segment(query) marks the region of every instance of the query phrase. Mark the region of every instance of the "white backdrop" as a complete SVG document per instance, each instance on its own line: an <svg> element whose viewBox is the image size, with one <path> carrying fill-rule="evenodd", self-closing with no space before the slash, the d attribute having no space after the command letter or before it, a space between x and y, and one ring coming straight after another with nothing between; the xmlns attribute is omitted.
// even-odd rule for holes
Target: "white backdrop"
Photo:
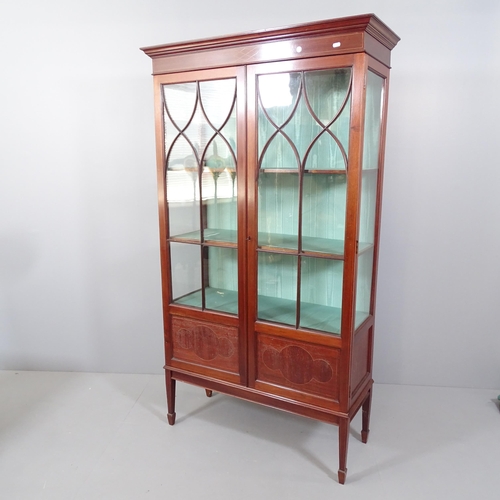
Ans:
<svg viewBox="0 0 500 500"><path fill-rule="evenodd" d="M496 0L399 0L301 1L255 0L251 3L226 0L179 2L160 0L15 1L0 5L0 369L19 369L161 373L163 364L151 64L138 47L373 12L403 38L393 55L379 280L375 362L376 382L492 388L500 386L500 329L496 323L500 302L500 268L497 255L500 244L500 166L497 153L500 109L500 3Z"/></svg>

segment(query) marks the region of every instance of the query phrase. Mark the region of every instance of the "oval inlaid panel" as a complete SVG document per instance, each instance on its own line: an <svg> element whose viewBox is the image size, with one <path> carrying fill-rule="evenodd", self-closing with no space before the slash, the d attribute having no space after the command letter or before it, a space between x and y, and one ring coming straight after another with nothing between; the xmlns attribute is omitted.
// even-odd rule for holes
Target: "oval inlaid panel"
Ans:
<svg viewBox="0 0 500 500"><path fill-rule="evenodd" d="M238 330L237 328L178 317L172 317L172 336L173 358L189 362L231 371L237 371L238 367Z"/></svg>
<svg viewBox="0 0 500 500"><path fill-rule="evenodd" d="M314 360L306 350L297 346L288 346L279 352L275 349L271 348L266 349L263 354L263 361L269 369L280 370L284 377L294 383L299 384L305 384L311 381L313 378L320 382L327 382L333 377L333 371L330 365L324 360Z"/></svg>
<svg viewBox="0 0 500 500"><path fill-rule="evenodd" d="M337 381L340 352L337 348L265 334L258 334L257 351L257 370L256 387L260 388L259 383L271 384L276 387L295 391L288 396L324 406L331 405L338 401L339 389ZM311 399L318 396L322 399ZM285 392L281 392L285 396L289 395ZM265 390L269 390L267 385Z"/></svg>

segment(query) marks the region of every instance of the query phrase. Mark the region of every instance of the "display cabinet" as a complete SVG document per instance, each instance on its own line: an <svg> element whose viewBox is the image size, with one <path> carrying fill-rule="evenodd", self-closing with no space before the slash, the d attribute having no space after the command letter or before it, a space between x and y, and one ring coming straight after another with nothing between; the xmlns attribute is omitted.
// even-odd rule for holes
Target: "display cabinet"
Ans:
<svg viewBox="0 0 500 500"><path fill-rule="evenodd" d="M144 52L152 58L155 96L157 158L168 422L174 425L176 380L204 387L208 396L217 391L337 425L339 429L339 482L344 484L350 420L362 408L362 441L367 442L370 415L375 298L390 55L399 38L373 14L245 34L145 48Z"/></svg>

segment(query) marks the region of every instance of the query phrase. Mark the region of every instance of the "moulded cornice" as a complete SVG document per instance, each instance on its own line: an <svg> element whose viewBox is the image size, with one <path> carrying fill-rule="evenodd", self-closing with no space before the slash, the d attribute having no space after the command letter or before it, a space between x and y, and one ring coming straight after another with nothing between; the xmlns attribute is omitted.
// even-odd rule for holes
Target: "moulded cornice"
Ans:
<svg viewBox="0 0 500 500"><path fill-rule="evenodd" d="M152 58L195 52L219 48L229 48L242 46L251 43L257 43L277 41L284 39L317 36L328 34L336 34L360 32L366 32L390 50L397 44L400 39L392 30L373 14L354 16L308 23L286 27L266 29L252 32L176 43L172 43L142 48L145 53Z"/></svg>

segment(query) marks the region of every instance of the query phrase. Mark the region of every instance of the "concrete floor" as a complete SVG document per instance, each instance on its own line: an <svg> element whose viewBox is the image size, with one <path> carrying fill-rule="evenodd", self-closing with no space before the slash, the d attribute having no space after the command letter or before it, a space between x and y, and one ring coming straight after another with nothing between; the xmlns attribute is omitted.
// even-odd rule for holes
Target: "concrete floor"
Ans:
<svg viewBox="0 0 500 500"><path fill-rule="evenodd" d="M159 375L137 375L0 371L0 498L9 500L150 499L211 500L270 499L405 499L486 499L498 497L500 490L500 413L496 400L499 391L386 385L375 385L370 439L366 446L359 441L360 414L351 425L347 480L344 486L337 483L337 427L216 394L209 400L202 389L178 383L176 426L169 427L165 418L164 379Z"/></svg>

